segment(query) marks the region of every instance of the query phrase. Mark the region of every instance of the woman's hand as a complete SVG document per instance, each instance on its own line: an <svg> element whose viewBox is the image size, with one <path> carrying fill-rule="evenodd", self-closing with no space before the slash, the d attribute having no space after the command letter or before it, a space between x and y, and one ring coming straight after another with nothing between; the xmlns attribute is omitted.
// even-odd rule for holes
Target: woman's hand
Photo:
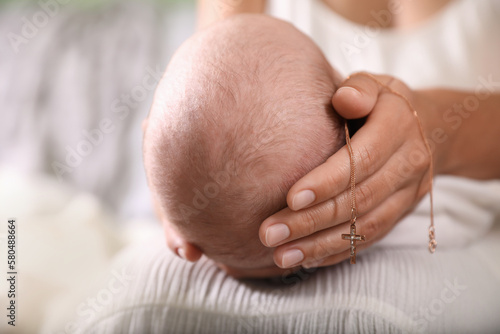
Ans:
<svg viewBox="0 0 500 334"><path fill-rule="evenodd" d="M366 241L357 243L357 250L368 247L388 233L401 218L412 209L430 189L430 167L431 158L423 140L416 117L405 99L396 93L402 94L413 106L420 97L399 80L389 76L375 76L359 73L346 80L331 99L335 110L346 119L366 118L366 122L352 137L351 141L356 167L357 234L366 235ZM347 147L345 146L297 182L290 190L287 197L288 207L265 220L260 229L260 239L265 246L275 247L274 260L279 267L286 268L301 265L305 267L331 265L348 258L350 253L350 242L341 238L341 234L349 232L351 209L350 184L350 161Z"/></svg>

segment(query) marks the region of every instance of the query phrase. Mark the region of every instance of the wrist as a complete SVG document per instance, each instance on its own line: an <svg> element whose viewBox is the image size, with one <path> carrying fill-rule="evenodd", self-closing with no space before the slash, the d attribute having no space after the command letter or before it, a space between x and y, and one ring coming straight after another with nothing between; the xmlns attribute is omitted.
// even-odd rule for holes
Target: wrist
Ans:
<svg viewBox="0 0 500 334"><path fill-rule="evenodd" d="M452 102L447 99L443 99L446 95L444 90L432 89L414 91L414 98L415 108L422 124L427 141L431 149L434 167L434 175L443 174L448 174L453 168L452 150L454 139L453 132L446 126L444 118L444 111L452 106Z"/></svg>

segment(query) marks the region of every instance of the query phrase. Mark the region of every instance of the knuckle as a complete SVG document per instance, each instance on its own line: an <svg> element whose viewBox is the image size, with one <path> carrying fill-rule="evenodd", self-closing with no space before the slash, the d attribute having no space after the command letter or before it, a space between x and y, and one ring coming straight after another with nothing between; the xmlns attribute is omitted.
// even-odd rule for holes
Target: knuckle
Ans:
<svg viewBox="0 0 500 334"><path fill-rule="evenodd" d="M375 195L372 187L366 184L367 183L361 183L357 188L358 194L357 198L358 206L360 212L365 212L369 210L373 205L375 200Z"/></svg>
<svg viewBox="0 0 500 334"><path fill-rule="evenodd" d="M300 224L296 224L296 226L301 226L301 230L297 232L301 235L305 236L306 235L310 235L314 233L320 229L320 218L317 210L313 208L311 208L302 212L301 217L301 222Z"/></svg>
<svg viewBox="0 0 500 334"><path fill-rule="evenodd" d="M414 149L409 153L408 158L409 162L413 167L413 171L415 175L420 175L430 167L431 158L429 154L423 145L425 145L423 142L422 145L416 145Z"/></svg>
<svg viewBox="0 0 500 334"><path fill-rule="evenodd" d="M322 238L315 241L314 247L312 251L309 255L308 258L308 262L318 262L336 252L333 246L335 244L328 238L324 239Z"/></svg>
<svg viewBox="0 0 500 334"><path fill-rule="evenodd" d="M299 214L296 219L291 225L292 234L296 238L310 235L329 227L334 223L338 213L336 209L338 205L336 199L334 198L307 209L298 212Z"/></svg>
<svg viewBox="0 0 500 334"><path fill-rule="evenodd" d="M334 189L337 189L339 185L339 181L337 177L335 177L339 174L337 173L327 172L329 173L325 173L324 179L324 183L323 188L325 192L329 192Z"/></svg>
<svg viewBox="0 0 500 334"><path fill-rule="evenodd" d="M431 183L429 179L430 178L430 174L427 178L425 176L423 177L415 194L414 200L415 202L420 200L423 197L430 191L431 187Z"/></svg>
<svg viewBox="0 0 500 334"><path fill-rule="evenodd" d="M393 78L389 84L389 87L395 91L405 96L406 97L411 96L411 91L409 87L402 81L396 78Z"/></svg>
<svg viewBox="0 0 500 334"><path fill-rule="evenodd" d="M431 158L427 152L423 152L422 155L423 158L419 162L417 166L417 168L421 171L425 171L430 168L430 166Z"/></svg>
<svg viewBox="0 0 500 334"><path fill-rule="evenodd" d="M369 175L373 174L375 172L377 159L376 158L378 155L377 150L374 146L370 145L365 145L358 148L357 151L358 160L360 161L360 167L363 172Z"/></svg>
<svg viewBox="0 0 500 334"><path fill-rule="evenodd" d="M360 228L362 234L365 235L367 241L373 240L377 234L377 233L379 229L379 220L373 217L369 217L371 218L366 218L362 226L362 229Z"/></svg>
<svg viewBox="0 0 500 334"><path fill-rule="evenodd" d="M426 188L421 184L415 191L413 197L413 203L409 205L411 206L409 207L414 207L418 202L425 194L426 193L422 190Z"/></svg>
<svg viewBox="0 0 500 334"><path fill-rule="evenodd" d="M423 158L421 162L421 168L426 170L426 169L430 168L431 160L432 160L431 153L427 151L427 149L425 146L425 142L423 143L424 147L424 149L422 153Z"/></svg>

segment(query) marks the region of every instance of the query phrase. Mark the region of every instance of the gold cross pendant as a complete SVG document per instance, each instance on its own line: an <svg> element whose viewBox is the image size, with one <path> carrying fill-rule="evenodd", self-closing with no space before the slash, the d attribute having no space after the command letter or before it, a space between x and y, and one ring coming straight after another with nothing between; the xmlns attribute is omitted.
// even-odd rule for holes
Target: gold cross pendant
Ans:
<svg viewBox="0 0 500 334"><path fill-rule="evenodd" d="M355 265L356 261L356 241L365 241L365 235L356 235L356 227L354 223L351 223L350 228L350 234L342 234L342 239L346 240L350 240L350 263Z"/></svg>

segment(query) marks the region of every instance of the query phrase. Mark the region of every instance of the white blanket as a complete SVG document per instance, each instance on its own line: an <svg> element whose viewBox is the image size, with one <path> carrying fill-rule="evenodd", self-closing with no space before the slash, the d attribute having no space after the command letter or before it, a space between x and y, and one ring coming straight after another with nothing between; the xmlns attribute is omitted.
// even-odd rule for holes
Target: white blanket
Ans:
<svg viewBox="0 0 500 334"><path fill-rule="evenodd" d="M129 248L115 264L119 268L126 267L132 279L124 292L114 295L108 307L87 317L78 317L80 333L265 333L492 333L497 332L500 327L498 312L500 308L500 271L497 259L500 254L500 232L498 228L480 243L461 250L441 250L432 256L424 251L381 248L361 255L355 266L345 262L337 266L310 272L303 271L287 278L273 281L237 281L227 276L206 259L194 264L183 261L166 251L161 237Z"/></svg>
<svg viewBox="0 0 500 334"><path fill-rule="evenodd" d="M465 246L473 242L477 242L489 232L494 223L500 220L500 181L477 181L464 178L445 176L440 176L435 179L434 194L434 216L437 240L439 249ZM376 245L382 246L415 247L422 249L428 246L428 236L427 229L430 223L430 208L429 195L426 195L414 211L398 223L394 229Z"/></svg>

